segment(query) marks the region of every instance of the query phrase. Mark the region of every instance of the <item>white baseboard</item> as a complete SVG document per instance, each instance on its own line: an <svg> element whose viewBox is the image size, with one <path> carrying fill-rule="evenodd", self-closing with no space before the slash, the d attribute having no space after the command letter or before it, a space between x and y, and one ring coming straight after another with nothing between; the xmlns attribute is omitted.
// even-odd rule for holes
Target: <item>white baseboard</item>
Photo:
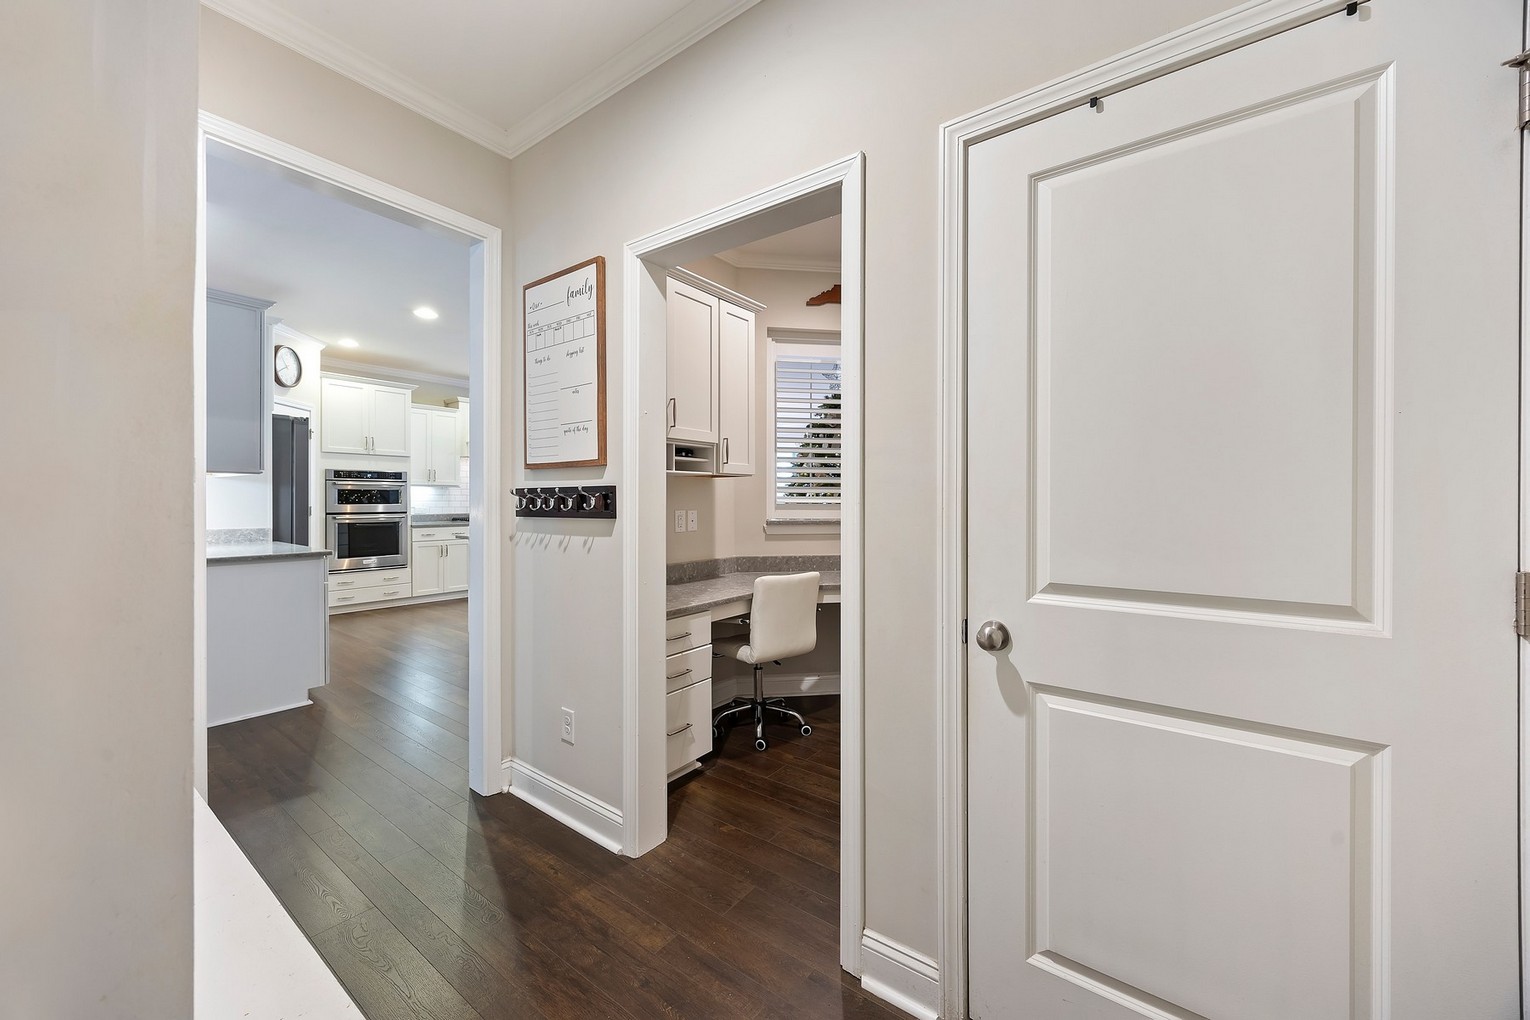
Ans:
<svg viewBox="0 0 1530 1020"><path fill-rule="evenodd" d="M862 940L862 986L865 991L923 1020L938 1020L941 996L938 966L934 960L873 931L865 930Z"/></svg>
<svg viewBox="0 0 1530 1020"><path fill-rule="evenodd" d="M766 671L764 689L766 697L799 697L823 695L836 695L840 693L840 677L839 673L774 673ZM722 706L736 697L747 697L752 695L752 675L745 675L713 680L713 695L714 707Z"/></svg>
<svg viewBox="0 0 1530 1020"><path fill-rule="evenodd" d="M506 790L614 853L620 853L623 843L623 816L619 810L565 783L518 759L513 758L504 760L503 771Z"/></svg>
<svg viewBox="0 0 1530 1020"><path fill-rule="evenodd" d="M312 700L306 698L301 701L286 705L279 706L240 715L225 719L212 720L207 723L208 728L216 726L242 721L293 709L312 705Z"/></svg>

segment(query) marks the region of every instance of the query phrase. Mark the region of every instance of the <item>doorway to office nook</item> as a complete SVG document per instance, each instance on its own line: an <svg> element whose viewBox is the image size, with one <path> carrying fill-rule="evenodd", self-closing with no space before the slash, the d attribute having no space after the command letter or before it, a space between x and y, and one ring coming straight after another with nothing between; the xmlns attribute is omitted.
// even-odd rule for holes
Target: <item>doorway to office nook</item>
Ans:
<svg viewBox="0 0 1530 1020"><path fill-rule="evenodd" d="M769 788L769 755L812 760L814 736L837 744L838 964L860 977L864 922L863 622L863 154L857 154L630 243L624 252L624 335L635 338L624 350L625 406L636 409L624 433L624 483L635 511L625 516L623 852L636 857L663 843L669 836L671 797L684 797L690 784L713 781L708 766L738 787ZM784 572L770 557L773 545L805 556L815 546L838 553L838 660L766 663L766 696L833 691L839 704L805 702L807 721L822 720L817 734L804 736L780 719L766 724L766 751L755 752L753 717L735 729L722 725L701 755L701 780L671 766L667 714L670 613L665 600L671 584L685 585L688 570ZM754 435L743 442L688 443L676 438L670 363L671 298L677 291L718 317L751 314L756 356ZM772 290L768 303L748 293L773 273L765 240L824 232L837 217L838 266L807 266L796 286ZM691 511L713 516L714 526L740 509L760 519L742 545L716 538L710 546L691 529ZM707 709L752 690L751 668L713 656L708 646L705 665L718 678ZM777 320L776 311L829 305L832 286L808 287L813 270L837 271L838 322ZM748 627L727 625L749 609L747 601L694 614L715 623L718 647ZM807 415L795 423L775 406L792 404L791 394L777 394L777 375L808 387L795 396ZM839 507L832 527L821 506L830 495ZM703 712L682 733L711 721ZM836 670L837 683L816 686ZM814 469L814 461L832 461L832 468ZM832 606L825 583L819 599Z"/></svg>

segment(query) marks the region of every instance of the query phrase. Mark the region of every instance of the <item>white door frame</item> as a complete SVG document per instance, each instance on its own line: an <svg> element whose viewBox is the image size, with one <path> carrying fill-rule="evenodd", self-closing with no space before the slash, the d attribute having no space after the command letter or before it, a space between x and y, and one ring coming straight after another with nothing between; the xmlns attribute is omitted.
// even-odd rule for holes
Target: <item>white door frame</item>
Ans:
<svg viewBox="0 0 1530 1020"><path fill-rule="evenodd" d="M502 597L501 569L504 541L499 493L501 441L501 285L502 233L501 229L271 137L202 111L199 118L199 183L205 171L207 142L211 140L253 155L284 168L472 239L469 275L469 381L473 401L469 445L473 468L470 474L469 699L469 786L483 796L503 792L502 692L508 684L501 639ZM199 580L195 606L196 786L206 791L206 735L205 580ZM206 335L200 295L194 340L195 396L199 417L204 400ZM197 286L205 288L205 186L199 188ZM205 514L199 505L196 514L196 548L205 544ZM199 504L203 464L197 463ZM197 427L199 438L205 430L205 421ZM199 458L206 442L197 442Z"/></svg>
<svg viewBox="0 0 1530 1020"><path fill-rule="evenodd" d="M630 243L624 249L624 441L622 478L628 507L621 518L624 545L623 726L623 853L637 857L663 842L668 832L664 729L664 664L666 472L664 467L667 341L663 270L758 237L763 221L773 214L822 205L812 219L842 213L842 360L847 383L844 388L841 536L841 965L859 977L864 916L863 589L864 541L863 476L864 464L864 153L857 154Z"/></svg>
<svg viewBox="0 0 1530 1020"><path fill-rule="evenodd" d="M967 150L979 142L1130 87L1342 10L1346 0L1256 0L948 123L941 128L940 237L942 402L940 415L942 456L938 621L940 640L939 756L941 804L939 973L942 987L942 1018L966 1017L968 1005L967 928L967 682L965 657L967 476L966 395L967 348L962 290L965 284Z"/></svg>

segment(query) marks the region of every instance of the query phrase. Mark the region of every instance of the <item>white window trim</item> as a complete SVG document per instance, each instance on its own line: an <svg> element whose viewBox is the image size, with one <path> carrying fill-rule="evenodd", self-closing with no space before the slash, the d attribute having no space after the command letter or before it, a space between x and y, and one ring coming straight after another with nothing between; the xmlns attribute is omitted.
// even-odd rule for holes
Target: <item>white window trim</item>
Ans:
<svg viewBox="0 0 1530 1020"><path fill-rule="evenodd" d="M777 505L775 499L776 442L775 437L776 424L775 363L777 351L782 347L801 349L815 345L838 348L841 343L841 331L771 328L767 331L766 356L766 455L763 467L767 477L765 488L765 521L763 529L766 534L822 535L839 534L842 504L831 508L784 508Z"/></svg>

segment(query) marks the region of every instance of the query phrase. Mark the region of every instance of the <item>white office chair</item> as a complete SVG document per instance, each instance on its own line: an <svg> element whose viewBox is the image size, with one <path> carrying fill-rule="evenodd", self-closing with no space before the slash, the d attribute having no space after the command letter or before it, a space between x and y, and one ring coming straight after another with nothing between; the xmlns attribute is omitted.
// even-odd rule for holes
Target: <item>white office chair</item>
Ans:
<svg viewBox="0 0 1530 1020"><path fill-rule="evenodd" d="M714 736L721 738L724 721L752 712L755 725L755 749L762 751L767 747L764 730L766 712L775 712L796 722L804 736L811 735L811 727L800 714L787 708L784 698L765 699L763 689L763 663L810 652L816 645L816 616L820 575L817 571L790 575L766 575L755 579L750 613L746 620L749 626L749 637L714 641L714 648L753 666L754 698L737 698L714 716Z"/></svg>

